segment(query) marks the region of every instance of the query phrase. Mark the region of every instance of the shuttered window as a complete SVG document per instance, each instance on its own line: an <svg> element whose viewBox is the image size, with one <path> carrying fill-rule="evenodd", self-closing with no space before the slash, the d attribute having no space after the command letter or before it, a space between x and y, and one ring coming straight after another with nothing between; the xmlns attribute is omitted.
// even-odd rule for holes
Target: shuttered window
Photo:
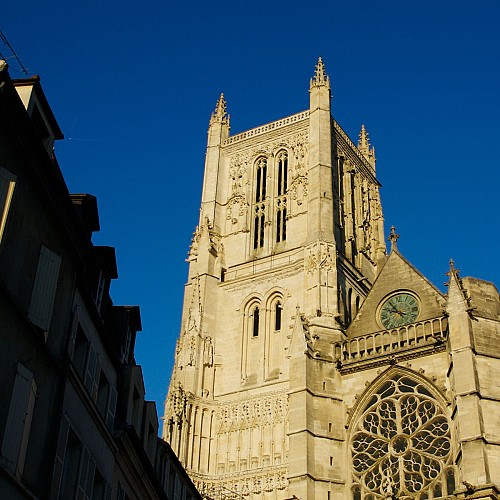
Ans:
<svg viewBox="0 0 500 500"><path fill-rule="evenodd" d="M44 246L41 246L37 269L33 285L30 303L28 310L28 318L37 326L46 331L48 331L52 314L61 260L59 256Z"/></svg>
<svg viewBox="0 0 500 500"><path fill-rule="evenodd" d="M0 242L2 241L2 237L4 232L11 202L14 191L16 177L5 169L0 166Z"/></svg>
<svg viewBox="0 0 500 500"><path fill-rule="evenodd" d="M112 431L114 423L116 409L117 399L117 391L111 384L109 387L109 392L107 409L106 418L106 424L109 430Z"/></svg>
<svg viewBox="0 0 500 500"><path fill-rule="evenodd" d="M28 442L35 402L37 387L32 373L22 365L18 363L12 394L1 450L1 454L11 472L19 477L22 475L28 446Z"/></svg>

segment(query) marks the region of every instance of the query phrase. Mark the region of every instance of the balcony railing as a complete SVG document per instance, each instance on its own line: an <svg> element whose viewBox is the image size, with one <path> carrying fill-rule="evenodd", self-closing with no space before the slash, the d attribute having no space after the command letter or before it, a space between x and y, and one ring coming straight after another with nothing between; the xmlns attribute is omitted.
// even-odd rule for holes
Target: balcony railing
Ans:
<svg viewBox="0 0 500 500"><path fill-rule="evenodd" d="M434 344L442 344L445 340L447 336L448 324L446 316L414 323L395 329L381 331L338 342L334 346L334 357L344 365L352 362L356 362L377 357Z"/></svg>

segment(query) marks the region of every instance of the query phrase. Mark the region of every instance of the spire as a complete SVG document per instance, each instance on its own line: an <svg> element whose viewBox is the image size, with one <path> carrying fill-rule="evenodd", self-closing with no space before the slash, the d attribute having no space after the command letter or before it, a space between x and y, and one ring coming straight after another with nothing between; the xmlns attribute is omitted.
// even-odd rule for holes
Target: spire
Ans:
<svg viewBox="0 0 500 500"><path fill-rule="evenodd" d="M229 116L226 111L227 105L223 94L222 92L216 104L215 110L212 114L210 121L210 126L214 123L229 124Z"/></svg>
<svg viewBox="0 0 500 500"><path fill-rule="evenodd" d="M374 169L375 167L375 148L373 147L370 148L369 135L365 128L363 123L359 137L358 144L358 148L365 158Z"/></svg>
<svg viewBox="0 0 500 500"><path fill-rule="evenodd" d="M330 81L328 76L326 73L324 64L321 57L319 57L318 62L315 68L315 73L313 78L311 78L310 84L310 88L316 87L325 86L330 90Z"/></svg>
<svg viewBox="0 0 500 500"><path fill-rule="evenodd" d="M449 281L443 284L448 287L448 302L447 309L449 313L452 309L454 304L458 304L460 310L465 310L470 316L476 308L471 305L471 297L468 291L464 286L463 282L460 276L460 270L455 267L454 259L450 259L449 265L450 267L449 271L445 273L449 278Z"/></svg>
<svg viewBox="0 0 500 500"><path fill-rule="evenodd" d="M395 226L391 226L391 232L387 240L391 242L391 254L395 249L397 252L397 241L400 236L401 235L397 234L396 235Z"/></svg>

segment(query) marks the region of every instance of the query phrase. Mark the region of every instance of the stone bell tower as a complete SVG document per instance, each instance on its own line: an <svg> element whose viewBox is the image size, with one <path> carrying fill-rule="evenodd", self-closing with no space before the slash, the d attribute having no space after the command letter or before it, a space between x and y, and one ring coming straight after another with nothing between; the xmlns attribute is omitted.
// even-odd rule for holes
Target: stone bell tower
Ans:
<svg viewBox="0 0 500 500"><path fill-rule="evenodd" d="M225 101L222 94L210 119L200 215L189 252L189 274L185 289L181 331L176 347L175 363L166 403L163 437L168 440L193 479L210 496L269 498L326 498L333 482L340 481L332 471L332 450L340 449L342 430L333 416L324 421L320 415L341 414L341 402L330 395L337 374L333 345L345 339L345 330L366 297L386 257L382 212L375 170L375 155L363 125L357 147L332 117L330 81L320 57L309 86L310 109L232 136Z"/></svg>

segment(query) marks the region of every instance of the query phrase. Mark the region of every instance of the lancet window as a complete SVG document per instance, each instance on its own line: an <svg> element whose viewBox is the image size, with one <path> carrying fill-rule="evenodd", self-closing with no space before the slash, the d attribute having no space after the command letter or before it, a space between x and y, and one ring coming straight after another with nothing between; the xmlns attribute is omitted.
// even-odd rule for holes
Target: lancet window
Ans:
<svg viewBox="0 0 500 500"><path fill-rule="evenodd" d="M353 485L351 491L353 500L374 500L405 497L420 500L433 499L452 494L455 487L455 474L451 461L451 445L450 424L441 406L425 385L404 375L397 375L383 384L372 397L367 405L363 414L355 421L350 444L352 460L352 471Z"/></svg>
<svg viewBox="0 0 500 500"><path fill-rule="evenodd" d="M254 216L253 248L256 250L264 246L265 211L266 192L267 174L267 158L261 157L257 159L255 167L255 193Z"/></svg>
<svg viewBox="0 0 500 500"><path fill-rule="evenodd" d="M275 302L274 311L274 330L277 332L281 330L282 318L282 305L280 301Z"/></svg>
<svg viewBox="0 0 500 500"><path fill-rule="evenodd" d="M259 333L259 326L260 312L258 307L255 307L253 311L252 318L253 319L252 324L252 336L254 337L258 337Z"/></svg>
<svg viewBox="0 0 500 500"><path fill-rule="evenodd" d="M286 240L286 236L287 202L286 196L287 190L288 168L288 157L287 152L283 150L278 153L277 157L277 176L276 209L276 242L278 243Z"/></svg>

